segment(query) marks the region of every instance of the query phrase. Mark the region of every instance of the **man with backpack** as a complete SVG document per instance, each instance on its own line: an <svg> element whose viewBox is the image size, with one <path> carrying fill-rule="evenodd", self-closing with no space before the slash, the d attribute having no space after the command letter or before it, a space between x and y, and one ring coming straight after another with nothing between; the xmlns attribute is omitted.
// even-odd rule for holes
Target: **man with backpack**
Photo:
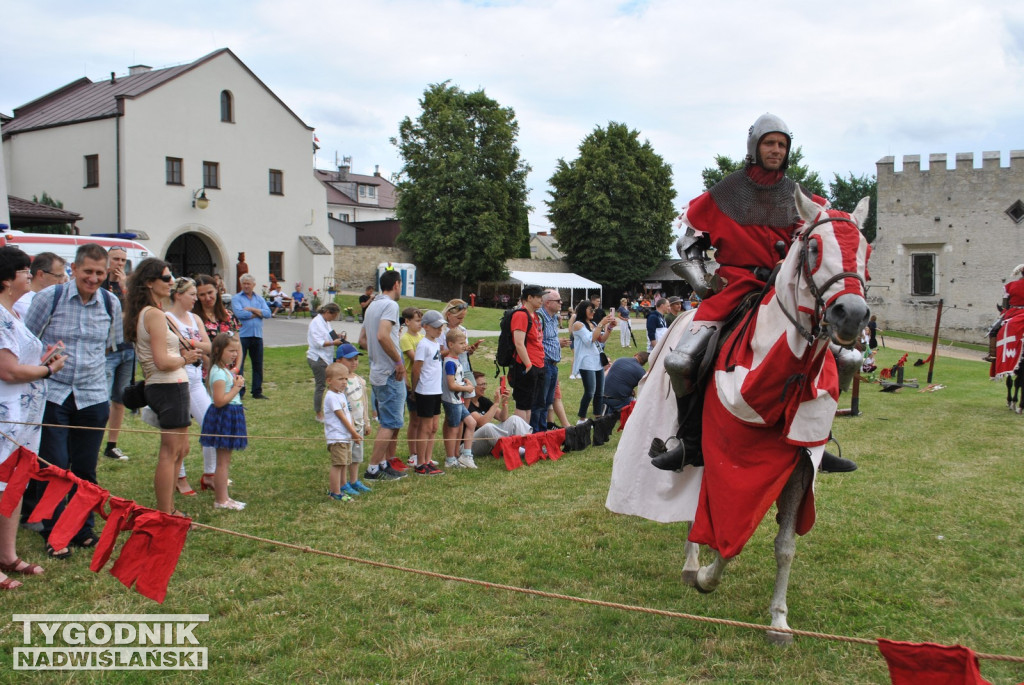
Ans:
<svg viewBox="0 0 1024 685"><path fill-rule="evenodd" d="M47 401L43 421L50 426L42 429L39 455L49 463L68 470L83 480L96 484L96 466L109 411L110 388L106 373L106 350L123 342L122 313L120 301L100 287L108 271L108 254L100 245L92 243L79 246L72 268L72 282L44 289L33 298L25 320L26 327L40 338L47 347L63 341L69 359L62 369L47 381ZM71 545L88 548L97 545L98 536L93 529L93 516L91 513L82 527L72 539ZM42 535L46 540L64 509L62 502L43 523ZM35 497L26 494L24 512L26 518L43 493L38 491ZM48 546L49 557L63 559L71 555L70 548L56 549Z"/></svg>
<svg viewBox="0 0 1024 685"><path fill-rule="evenodd" d="M522 308L512 311L509 322L514 350L509 376L509 381L513 389L513 399L516 405L515 414L529 423L536 391L544 389L546 375L544 350L542 340L541 327L536 313L541 306L544 289L540 286L528 285L522 291Z"/></svg>

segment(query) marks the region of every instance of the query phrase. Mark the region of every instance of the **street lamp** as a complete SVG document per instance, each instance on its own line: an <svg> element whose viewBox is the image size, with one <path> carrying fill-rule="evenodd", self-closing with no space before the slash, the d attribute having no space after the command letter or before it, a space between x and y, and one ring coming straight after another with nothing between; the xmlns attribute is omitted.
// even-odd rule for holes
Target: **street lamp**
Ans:
<svg viewBox="0 0 1024 685"><path fill-rule="evenodd" d="M205 193L205 187L203 187L194 191L192 201L192 207L195 208L197 207L202 210L206 209L209 206L210 202Z"/></svg>

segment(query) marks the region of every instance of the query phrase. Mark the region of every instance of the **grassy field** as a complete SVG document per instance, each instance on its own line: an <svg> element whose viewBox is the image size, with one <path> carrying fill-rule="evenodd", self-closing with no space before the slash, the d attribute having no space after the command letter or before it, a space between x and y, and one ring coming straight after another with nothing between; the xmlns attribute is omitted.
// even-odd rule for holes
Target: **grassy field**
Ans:
<svg viewBox="0 0 1024 685"><path fill-rule="evenodd" d="M209 652L210 670L202 675L145 672L24 675L10 671L11 649L21 643L21 624L3 625L2 682L115 682L619 683L888 683L885 663L873 647L801 638L790 649L768 645L760 633L521 595L313 555L200 529L191 534L162 607L125 588L106 572L88 572L89 554L47 564L47 574L3 595L6 610L13 613L209 613L210 621L195 632ZM283 440L252 439L251 447L233 458L234 496L250 505L243 513L213 511L209 492L178 501L197 521L273 539L386 563L558 593L764 624L774 575L772 515L762 525L713 595L701 595L679 584L685 528L610 514L604 505L618 433L608 445L508 473L495 459L480 459L480 469L380 484L354 503L335 503L325 496L327 465L321 427L311 417L312 382L302 347L267 350L267 402L249 402L248 419L254 436L288 436ZM849 636L963 644L981 652L1024 655L1024 572L1021 522L1024 467L1019 439L1024 419L1007 411L998 387L978 362L939 359L934 374L941 391L880 393L877 385L862 385L861 417L836 419L835 434L859 471L818 477L818 524L799 544L788 597L792 627ZM132 461L100 464L99 481L113 493L151 506L156 436L132 434L120 441ZM995 684L1024 681L1024 666L982 661L982 674ZM44 562L39 538L22 530L17 551L30 561ZM563 388L571 416L581 391L563 363ZM197 485L201 460L195 447L187 465ZM880 362L892 364L899 353L883 349ZM622 353L615 338L607 348L614 358ZM923 382L926 366L907 371ZM145 428L136 418L128 418L127 428Z"/></svg>

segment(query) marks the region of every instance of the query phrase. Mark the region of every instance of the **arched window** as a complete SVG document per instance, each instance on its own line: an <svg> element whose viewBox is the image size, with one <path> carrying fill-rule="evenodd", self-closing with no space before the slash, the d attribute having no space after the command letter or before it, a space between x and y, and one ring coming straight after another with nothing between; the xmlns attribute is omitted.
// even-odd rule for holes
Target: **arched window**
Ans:
<svg viewBox="0 0 1024 685"><path fill-rule="evenodd" d="M233 101L233 97L230 91L225 90L221 92L220 100L221 108L221 122L234 122Z"/></svg>

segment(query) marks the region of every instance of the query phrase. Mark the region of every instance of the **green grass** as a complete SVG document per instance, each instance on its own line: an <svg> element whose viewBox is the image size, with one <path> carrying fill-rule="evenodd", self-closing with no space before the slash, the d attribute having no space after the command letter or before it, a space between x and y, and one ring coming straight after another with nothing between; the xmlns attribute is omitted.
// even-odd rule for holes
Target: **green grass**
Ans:
<svg viewBox="0 0 1024 685"><path fill-rule="evenodd" d="M0 626L4 648L0 663L2 682L195 682L796 683L888 683L886 666L875 648L799 637L791 648L769 646L760 633L532 597L371 567L200 530L191 534L162 607L127 589L107 573L88 572L89 555L80 553L67 562L44 561L39 537L20 531L18 553L47 567L47 575L2 596L8 613L209 613L211 620L195 632L209 652L211 670L197 678L183 673L16 674L10 670L12 648L21 642L20 623ZM233 496L250 504L244 512L214 512L209 492L177 502L200 522L365 559L559 593L765 624L774 574L771 515L729 568L718 592L703 596L679 584L685 529L610 513L604 508L615 443L508 473L492 459L480 459L480 470L376 485L373 493L347 505L325 498L327 463L321 428L311 417L312 383L302 347L267 350L267 402L248 403L248 418L253 435L288 436L287 440L255 440L232 460ZM853 636L963 644L982 652L1024 655L1021 495L1024 490L1024 462L1018 440L1024 419L1005 410L1002 386L987 381L985 364L939 358L933 379L947 387L935 392L880 393L875 385L861 386L861 417L836 419L834 434L860 467L856 473L823 475L817 481L818 523L798 544L789 595L790 623L794 628ZM131 462L100 461L99 480L111 492L151 506L156 437L131 434L120 441ZM1024 681L1023 666L982 661L982 674L995 684ZM580 395L579 381L568 381L568 362L562 368L566 407L572 417ZM202 460L194 447L187 464L197 485ZM899 352L880 350L880 365L893 364ZM923 381L927 367L910 368L906 375ZM615 338L607 347L613 358L622 353ZM125 427L145 427L131 417Z"/></svg>

